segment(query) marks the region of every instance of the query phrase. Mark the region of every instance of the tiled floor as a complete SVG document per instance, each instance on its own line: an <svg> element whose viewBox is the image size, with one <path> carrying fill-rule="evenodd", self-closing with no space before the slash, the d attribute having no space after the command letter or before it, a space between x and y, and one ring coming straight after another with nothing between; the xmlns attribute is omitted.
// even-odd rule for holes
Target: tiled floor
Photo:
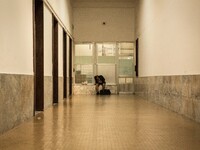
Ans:
<svg viewBox="0 0 200 150"><path fill-rule="evenodd" d="M43 113L41 113L29 121L0 136L0 150L200 150L200 124L194 122L156 105L143 100L137 97L125 95L112 95L110 96L75 96L71 99L64 102L60 102L58 106L54 106L48 109Z"/></svg>

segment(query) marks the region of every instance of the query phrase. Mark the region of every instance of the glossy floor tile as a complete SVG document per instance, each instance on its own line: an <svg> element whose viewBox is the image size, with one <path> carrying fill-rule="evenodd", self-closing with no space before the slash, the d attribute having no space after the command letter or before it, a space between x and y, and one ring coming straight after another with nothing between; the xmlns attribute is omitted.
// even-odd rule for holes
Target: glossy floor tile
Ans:
<svg viewBox="0 0 200 150"><path fill-rule="evenodd" d="M0 150L200 150L200 124L194 122L175 113L169 111L159 106L146 101L140 98L131 95L89 96L84 96L75 96L71 99L61 102L57 105L47 109L44 113L40 113L28 122L24 123L0 136Z"/></svg>

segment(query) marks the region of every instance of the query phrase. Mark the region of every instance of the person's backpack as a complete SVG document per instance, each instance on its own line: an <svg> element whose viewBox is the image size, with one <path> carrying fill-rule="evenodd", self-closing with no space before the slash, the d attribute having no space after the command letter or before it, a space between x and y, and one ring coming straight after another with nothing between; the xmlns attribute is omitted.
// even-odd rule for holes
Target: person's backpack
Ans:
<svg viewBox="0 0 200 150"><path fill-rule="evenodd" d="M100 90L100 95L110 95L111 93L109 89L103 89L105 90Z"/></svg>

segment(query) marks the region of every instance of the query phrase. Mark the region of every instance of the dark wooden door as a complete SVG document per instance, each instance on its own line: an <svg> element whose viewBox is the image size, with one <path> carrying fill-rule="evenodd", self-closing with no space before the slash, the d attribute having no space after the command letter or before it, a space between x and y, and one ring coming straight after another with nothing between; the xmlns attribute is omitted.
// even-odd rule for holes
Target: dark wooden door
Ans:
<svg viewBox="0 0 200 150"><path fill-rule="evenodd" d="M69 94L71 97L72 93L73 80L72 75L72 53L73 55L72 50L72 45L73 47L72 43L73 45L72 40L70 37L69 44Z"/></svg>
<svg viewBox="0 0 200 150"><path fill-rule="evenodd" d="M67 35L65 31L63 31L63 98L67 98Z"/></svg>
<svg viewBox="0 0 200 150"><path fill-rule="evenodd" d="M135 65L136 77L140 76L139 75L139 40L137 37L136 42L136 67Z"/></svg>
<svg viewBox="0 0 200 150"><path fill-rule="evenodd" d="M33 31L34 31L33 43L34 43L33 61L34 67L34 114L36 110L37 111L43 111L44 109L44 14L43 5L44 5L42 0L34 0L33 3L33 10L34 18L33 16L34 22L33 27L34 27Z"/></svg>
<svg viewBox="0 0 200 150"><path fill-rule="evenodd" d="M58 97L59 99L58 94L58 22L54 16L53 18L53 43L52 41L53 45L53 52L52 56L53 60L53 103L58 103Z"/></svg>

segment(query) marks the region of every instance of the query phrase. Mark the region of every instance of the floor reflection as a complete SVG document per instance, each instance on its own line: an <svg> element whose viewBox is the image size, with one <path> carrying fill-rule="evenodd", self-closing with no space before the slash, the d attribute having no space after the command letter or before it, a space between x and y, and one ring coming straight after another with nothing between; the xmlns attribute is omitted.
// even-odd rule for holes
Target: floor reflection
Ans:
<svg viewBox="0 0 200 150"><path fill-rule="evenodd" d="M27 122L8 132L0 136L0 150L11 150L15 149L20 150L99 150L146 150L150 149L155 150L196 150L200 149L200 124L194 122L181 116L156 105L148 102L138 97L131 95L90 96L78 95L80 96L75 96L49 108L42 113L37 114L31 121Z"/></svg>

